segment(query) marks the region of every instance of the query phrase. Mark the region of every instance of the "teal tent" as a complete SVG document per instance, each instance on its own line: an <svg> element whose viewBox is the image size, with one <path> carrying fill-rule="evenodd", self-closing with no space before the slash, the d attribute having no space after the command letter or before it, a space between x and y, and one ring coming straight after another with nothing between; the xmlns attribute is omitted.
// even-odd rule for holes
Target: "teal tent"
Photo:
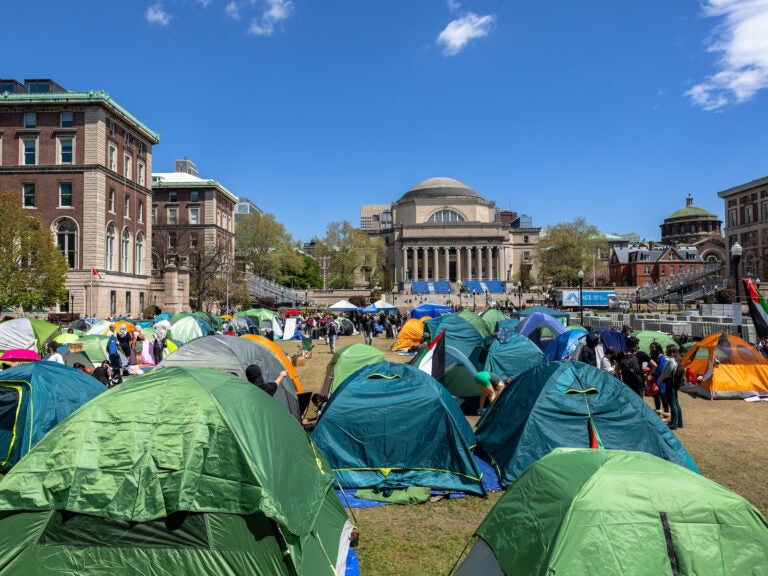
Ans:
<svg viewBox="0 0 768 576"><path fill-rule="evenodd" d="M367 365L384 361L385 357L383 353L373 346L361 343L355 343L343 347L336 351L327 366L326 373L321 392L325 397L330 396L346 378L360 368Z"/></svg>
<svg viewBox="0 0 768 576"><path fill-rule="evenodd" d="M548 360L559 360L570 359L578 347L581 342L581 339L585 338L588 332L583 329L579 328L569 329L555 338L548 344L545 350L545 355Z"/></svg>
<svg viewBox="0 0 768 576"><path fill-rule="evenodd" d="M187 314L174 321L171 328L167 332L167 336L173 340L178 345L182 345L198 338L215 334L214 329L204 320L192 314Z"/></svg>
<svg viewBox="0 0 768 576"><path fill-rule="evenodd" d="M300 425L264 392L238 377L205 368L171 368L151 372L127 381L96 398L52 431L0 482L0 565L7 574L75 574L89 576L108 574L133 574L145 576L188 575L247 575L343 574L352 529L333 487L333 474Z"/></svg>
<svg viewBox="0 0 768 576"><path fill-rule="evenodd" d="M363 367L347 378L330 398L312 435L313 440L331 465L341 486L352 488L396 489L420 486L453 491L463 491L480 495L484 494L480 473L471 451L474 441L474 435L466 419L443 386L428 374L408 364L389 362L381 362Z"/></svg>
<svg viewBox="0 0 768 576"><path fill-rule="evenodd" d="M96 379L85 373L60 363L40 361L20 365L0 372L0 472L12 467L56 425L85 403L105 391L105 387Z"/></svg>
<svg viewBox="0 0 768 576"><path fill-rule="evenodd" d="M675 435L650 407L627 386L606 372L578 361L559 361L540 365L524 372L505 388L481 419L476 430L478 445L490 456L503 484L508 486L531 464L557 447L589 447L599 441L605 448L644 451L698 472L695 464Z"/></svg>
<svg viewBox="0 0 768 576"><path fill-rule="evenodd" d="M492 340L488 348L488 353L484 369L505 378L514 378L528 369L545 363L546 359L544 355L534 342L528 338L516 332L499 332L496 339Z"/></svg>
<svg viewBox="0 0 768 576"><path fill-rule="evenodd" d="M476 532L478 538L454 576L517 574L531 576L571 575L616 576L700 575L723 576L768 574L768 523L756 508L746 500L716 483L686 469L648 454L613 450L557 449L530 466L505 493L488 514Z"/></svg>

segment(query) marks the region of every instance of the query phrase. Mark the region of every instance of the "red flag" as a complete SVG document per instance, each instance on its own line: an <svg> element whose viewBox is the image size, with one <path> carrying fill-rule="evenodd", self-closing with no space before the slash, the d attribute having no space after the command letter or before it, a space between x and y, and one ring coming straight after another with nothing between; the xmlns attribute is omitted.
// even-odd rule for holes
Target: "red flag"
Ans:
<svg viewBox="0 0 768 576"><path fill-rule="evenodd" d="M594 426L591 416L588 420L588 429L590 445L590 448L595 449L603 449L604 447L597 431Z"/></svg>
<svg viewBox="0 0 768 576"><path fill-rule="evenodd" d="M96 276L100 279L102 279L102 277L98 270L94 268L92 268L92 275L94 276Z"/></svg>

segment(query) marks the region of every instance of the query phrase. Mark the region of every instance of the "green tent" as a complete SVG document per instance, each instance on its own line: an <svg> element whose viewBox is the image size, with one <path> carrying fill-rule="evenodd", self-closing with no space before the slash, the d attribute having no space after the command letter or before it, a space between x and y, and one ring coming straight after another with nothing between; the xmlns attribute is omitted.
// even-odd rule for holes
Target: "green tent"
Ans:
<svg viewBox="0 0 768 576"><path fill-rule="evenodd" d="M599 440L605 448L644 451L698 472L695 463L677 438L651 408L627 386L608 373L581 362L567 360L541 364L522 373L505 388L478 423L476 434L478 445L490 456L503 484L508 486L531 464L557 447L587 448Z"/></svg>
<svg viewBox="0 0 768 576"><path fill-rule="evenodd" d="M0 351L16 349L26 349L35 350L41 353L45 350L45 346L47 342L55 337L59 332L59 328L57 325L44 321L32 318L21 318L13 319L0 323Z"/></svg>
<svg viewBox="0 0 768 576"><path fill-rule="evenodd" d="M233 317L245 316L258 319L259 325L266 323L270 324L276 315L275 311L263 308L259 308L255 309L250 309L243 311L236 312Z"/></svg>
<svg viewBox="0 0 768 576"><path fill-rule="evenodd" d="M639 339L639 349L647 353L650 353L650 344L655 341L659 343L664 351L668 345L673 345L677 346L677 342L669 335L663 332L652 330L642 330L638 331L633 331L630 335Z"/></svg>
<svg viewBox="0 0 768 576"><path fill-rule="evenodd" d="M322 388L322 394L329 397L346 378L360 368L367 365L384 361L385 357L383 353L373 346L360 343L356 343L339 348L328 363L325 377Z"/></svg>
<svg viewBox="0 0 768 576"><path fill-rule="evenodd" d="M491 332L495 332L499 322L509 319L507 315L497 308L489 308L480 314L481 319L485 322Z"/></svg>
<svg viewBox="0 0 768 576"><path fill-rule="evenodd" d="M351 527L333 487L333 474L300 425L268 395L239 377L204 368L167 368L129 380L94 399L45 436L0 483L0 565L9 574L39 574L234 575L343 574Z"/></svg>
<svg viewBox="0 0 768 576"><path fill-rule="evenodd" d="M648 576L669 575L726 576L768 574L768 524L758 510L745 499L714 482L684 468L645 453L608 450L557 449L528 468L493 507L476 532L478 539L454 576L517 574L532 576L587 574L597 576Z"/></svg>
<svg viewBox="0 0 768 576"><path fill-rule="evenodd" d="M344 381L330 398L312 434L312 438L328 460L341 486L351 488L403 489L414 485L452 491L461 491L484 495L480 472L471 452L474 441L474 435L467 421L445 388L428 374L410 365L396 362L382 362L362 367Z"/></svg>

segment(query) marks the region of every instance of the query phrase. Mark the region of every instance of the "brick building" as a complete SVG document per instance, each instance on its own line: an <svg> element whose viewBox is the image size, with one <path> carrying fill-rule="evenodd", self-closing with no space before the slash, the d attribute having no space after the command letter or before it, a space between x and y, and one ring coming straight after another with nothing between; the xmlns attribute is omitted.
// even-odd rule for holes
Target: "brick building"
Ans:
<svg viewBox="0 0 768 576"><path fill-rule="evenodd" d="M152 205L151 177L152 169L152 147L159 143L159 136L102 90L81 92L68 90L48 78L21 81L0 79L0 189L18 194L25 208L42 219L54 235L56 243L68 259L69 271L66 282L70 300L59 304L59 309L100 316L136 315L153 302L164 304L170 312L185 308L183 273L166 275L164 283L153 283L150 253L152 226L149 212Z"/></svg>

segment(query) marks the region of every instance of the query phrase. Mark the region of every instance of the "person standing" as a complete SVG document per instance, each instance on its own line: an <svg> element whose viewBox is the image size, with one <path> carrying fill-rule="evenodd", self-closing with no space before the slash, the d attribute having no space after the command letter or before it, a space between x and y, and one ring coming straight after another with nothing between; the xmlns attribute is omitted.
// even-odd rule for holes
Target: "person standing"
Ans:
<svg viewBox="0 0 768 576"><path fill-rule="evenodd" d="M669 413L669 408L666 396L666 386L664 382L661 378L667 363L667 359L663 352L660 344L654 341L650 345L650 355L651 359L650 364L650 372L649 379L657 384L658 391L653 397L655 410L665 413Z"/></svg>
<svg viewBox="0 0 768 576"><path fill-rule="evenodd" d="M363 321L364 343L370 345L372 345L374 327L373 326L373 320L370 314L366 314Z"/></svg>
<svg viewBox="0 0 768 576"><path fill-rule="evenodd" d="M118 348L117 336L115 332L115 325L110 323L107 335L108 336L107 347L107 353L110 365L114 371L119 373L122 369Z"/></svg>
<svg viewBox="0 0 768 576"><path fill-rule="evenodd" d="M338 326L332 317L328 322L327 327L328 341L331 355L335 353L336 344L338 336Z"/></svg>
<svg viewBox="0 0 768 576"><path fill-rule="evenodd" d="M682 411L680 405L678 395L678 390L684 384L686 377L682 359L678 346L670 344L666 347L667 366L671 368L666 369L663 378L665 382L667 402L669 407L670 416L669 427L672 431L683 427Z"/></svg>
<svg viewBox="0 0 768 576"><path fill-rule="evenodd" d="M57 343L52 341L47 344L47 349L49 353L48 357L46 359L47 361L59 363L64 365L64 361L62 355L57 352Z"/></svg>
<svg viewBox="0 0 768 576"><path fill-rule="evenodd" d="M595 367L598 367L597 362L597 355L596 348L599 341L599 335L592 333L586 334L586 343L580 351L578 360L584 363L589 364Z"/></svg>

